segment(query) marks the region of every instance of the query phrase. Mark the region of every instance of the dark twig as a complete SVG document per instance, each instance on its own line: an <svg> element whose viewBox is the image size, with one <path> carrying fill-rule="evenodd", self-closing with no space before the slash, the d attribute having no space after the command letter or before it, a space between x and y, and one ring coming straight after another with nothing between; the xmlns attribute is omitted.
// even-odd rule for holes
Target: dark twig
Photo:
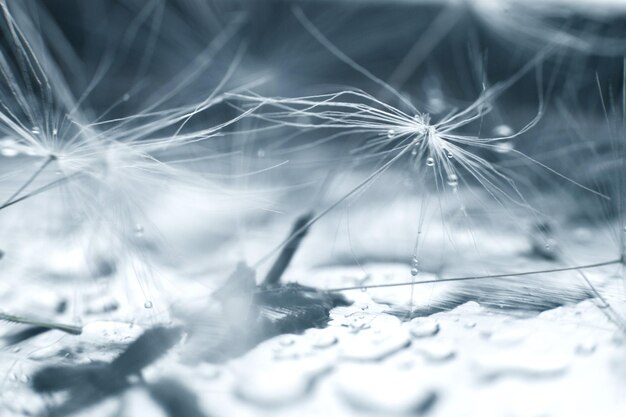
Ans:
<svg viewBox="0 0 626 417"><path fill-rule="evenodd" d="M280 280L285 270L286 270L304 238L308 232L311 221L315 214L311 212L299 217L295 222L290 233L288 242L282 249L278 257L267 274L262 283L262 285L273 285L279 283Z"/></svg>

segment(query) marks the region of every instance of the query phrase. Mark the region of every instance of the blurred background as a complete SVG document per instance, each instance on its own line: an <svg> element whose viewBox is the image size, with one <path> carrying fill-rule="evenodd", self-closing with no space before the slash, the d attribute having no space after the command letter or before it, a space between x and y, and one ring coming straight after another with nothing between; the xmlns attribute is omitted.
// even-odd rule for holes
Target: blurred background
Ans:
<svg viewBox="0 0 626 417"><path fill-rule="evenodd" d="M615 0L429 0L90 0L2 1L0 160L1 229L0 300L3 309L85 323L95 320L137 323L145 327L175 319L175 305L208 296L243 261L263 277L297 216L310 212L320 214L283 279L327 288L542 270L549 272L528 278L439 285L421 293L408 286L394 292L372 291L362 296L421 315L452 311L470 301L512 315L542 312L591 298L609 298L617 312L624 310L624 282L619 261L624 253L624 207L626 94L626 2ZM443 187L425 161L406 155L370 181L370 177L402 149L392 137L370 153L367 145L382 138L379 131L321 129L308 114L297 120L304 128L270 119L268 109L233 95L297 98L349 91L361 91L408 116L428 117L432 126L487 96L484 113L451 133L472 138L503 138L488 146L461 145L504 179L487 187L480 177L460 168L458 186ZM581 279L549 270L598 263L613 263ZM458 314L483 317L474 310Z"/></svg>

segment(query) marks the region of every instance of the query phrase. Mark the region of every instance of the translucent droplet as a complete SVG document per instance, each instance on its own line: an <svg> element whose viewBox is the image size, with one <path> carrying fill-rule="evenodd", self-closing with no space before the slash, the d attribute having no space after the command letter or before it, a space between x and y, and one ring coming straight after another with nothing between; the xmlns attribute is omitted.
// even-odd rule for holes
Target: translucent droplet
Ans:
<svg viewBox="0 0 626 417"><path fill-rule="evenodd" d="M376 415L381 416L416 415L433 414L423 410L429 410L441 398L429 378L416 378L416 369L400 369L386 365L355 363L357 364L343 363L333 374L336 395L347 405L351 406L356 411L348 414L353 415Z"/></svg>
<svg viewBox="0 0 626 417"><path fill-rule="evenodd" d="M265 155L265 151L262 149L258 149L257 154L258 157L264 157Z"/></svg>
<svg viewBox="0 0 626 417"><path fill-rule="evenodd" d="M457 187L458 185L458 178L456 174L449 174L447 180L447 184L452 187Z"/></svg>
<svg viewBox="0 0 626 417"><path fill-rule="evenodd" d="M416 156L418 154L418 150L416 147L412 149L411 154L412 156Z"/></svg>
<svg viewBox="0 0 626 417"><path fill-rule="evenodd" d="M410 338L407 332L402 328L398 326L391 326L388 328L383 328L378 331L366 329L356 334L347 335L341 339L339 345L340 355L343 359L362 361L378 361L402 349L411 343Z"/></svg>
<svg viewBox="0 0 626 417"><path fill-rule="evenodd" d="M144 303L144 308L149 309L150 309L154 306L153 305L152 301L148 300L147 299Z"/></svg>
<svg viewBox="0 0 626 417"><path fill-rule="evenodd" d="M282 346L291 346L295 344L295 340L293 337L289 336L285 336L279 340L279 344Z"/></svg>
<svg viewBox="0 0 626 417"><path fill-rule="evenodd" d="M440 97L433 97L429 99L429 104L431 108L431 113L437 114L442 112L445 108L445 104L444 100Z"/></svg>
<svg viewBox="0 0 626 417"><path fill-rule="evenodd" d="M496 126L493 130L493 134L498 137L505 137L513 135L514 133L513 129L509 126L505 124L504 124Z"/></svg>
<svg viewBox="0 0 626 417"><path fill-rule="evenodd" d="M349 324L350 331L354 333L357 333L363 330L370 328L370 324L365 320L363 318L355 317Z"/></svg>
<svg viewBox="0 0 626 417"><path fill-rule="evenodd" d="M396 131L393 129L389 129L387 132L387 137L390 139L394 138L396 134Z"/></svg>
<svg viewBox="0 0 626 417"><path fill-rule="evenodd" d="M505 378L510 378L523 379L528 381L541 379L558 377L567 371L570 365L571 360L567 357L562 355L546 354L530 354L523 350L504 350L497 352L492 352L483 356L478 356L476 360L477 369L484 379L488 381L492 381Z"/></svg>
<svg viewBox="0 0 626 417"><path fill-rule="evenodd" d="M417 276L419 273L419 262L418 258L414 255L412 258L411 263L411 270L410 272L412 276Z"/></svg>
<svg viewBox="0 0 626 417"><path fill-rule="evenodd" d="M430 337L436 335L440 330L440 326L434 319L426 317L422 317L411 320L409 324L409 331L413 337L417 338L421 338Z"/></svg>
<svg viewBox="0 0 626 417"><path fill-rule="evenodd" d="M315 339L312 344L312 346L316 348L323 349L327 348L337 343L337 339L334 335L320 332L320 333Z"/></svg>
<svg viewBox="0 0 626 417"><path fill-rule="evenodd" d="M122 98L123 101L128 101L130 99L130 95L131 94L127 93L123 95Z"/></svg>
<svg viewBox="0 0 626 417"><path fill-rule="evenodd" d="M456 352L452 345L447 342L443 341L432 340L428 343L423 343L426 341L423 341L415 346L414 351L419 354L427 360L431 362L444 362L456 357Z"/></svg>
<svg viewBox="0 0 626 417"><path fill-rule="evenodd" d="M40 134L40 130L39 127L35 126L31 129L32 134L38 135Z"/></svg>
<svg viewBox="0 0 626 417"><path fill-rule="evenodd" d="M511 142L507 141L500 141L502 142L498 142L495 146L495 151L499 153L507 153L513 150L514 148L513 144Z"/></svg>
<svg viewBox="0 0 626 417"><path fill-rule="evenodd" d="M135 236L140 237L142 237L144 232L144 229L142 225L140 224L136 224L133 230L135 234Z"/></svg>
<svg viewBox="0 0 626 417"><path fill-rule="evenodd" d="M453 154L452 153L448 151L446 155L448 159L452 159L453 158Z"/></svg>
<svg viewBox="0 0 626 417"><path fill-rule="evenodd" d="M435 162L433 157L428 157L426 161L426 165L430 167L434 166Z"/></svg>
<svg viewBox="0 0 626 417"><path fill-rule="evenodd" d="M13 157L17 155L18 155L19 152L14 148L8 147L3 147L0 151L1 154L6 157Z"/></svg>
<svg viewBox="0 0 626 417"><path fill-rule="evenodd" d="M52 132L53 135L56 136L58 135L58 129L56 128L54 128Z"/></svg>
<svg viewBox="0 0 626 417"><path fill-rule="evenodd" d="M596 345L594 341L588 340L577 345L576 349L576 353L580 355L590 355L595 352L596 349Z"/></svg>
<svg viewBox="0 0 626 417"><path fill-rule="evenodd" d="M5 139L0 139L0 152L3 156L7 157L11 157L15 156L19 154L19 152L16 146L17 142L14 140L10 138L3 138Z"/></svg>
<svg viewBox="0 0 626 417"><path fill-rule="evenodd" d="M244 370L236 377L234 385L235 394L241 399L249 404L267 407L273 407L296 402L307 395L310 390L312 384L312 380L318 375L319 371L304 372L290 362L280 362L270 368L267 367L259 369L255 366L251 366ZM268 378L268 372L271 372L271 378Z"/></svg>

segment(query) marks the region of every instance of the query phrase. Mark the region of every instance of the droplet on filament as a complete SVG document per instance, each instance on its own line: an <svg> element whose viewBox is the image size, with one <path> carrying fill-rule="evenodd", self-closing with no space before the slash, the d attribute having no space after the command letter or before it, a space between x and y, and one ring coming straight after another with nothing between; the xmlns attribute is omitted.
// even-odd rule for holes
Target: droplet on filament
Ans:
<svg viewBox="0 0 626 417"><path fill-rule="evenodd" d="M419 273L419 261L416 256L413 256L412 259L411 266L411 270L410 272L412 276L417 276Z"/></svg>

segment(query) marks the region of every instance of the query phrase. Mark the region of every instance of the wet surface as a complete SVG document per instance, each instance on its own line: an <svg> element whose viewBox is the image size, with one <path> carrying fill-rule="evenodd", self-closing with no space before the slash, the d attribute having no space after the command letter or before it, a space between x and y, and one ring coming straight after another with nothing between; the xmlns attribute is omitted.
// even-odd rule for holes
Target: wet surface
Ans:
<svg viewBox="0 0 626 417"><path fill-rule="evenodd" d="M486 307L474 301L469 301L449 310L420 317L401 319L389 305L372 300L381 298L373 290L347 292L352 305L336 307L330 313L330 322L325 328L309 329L300 334L283 334L265 341L240 357L221 364L212 364L188 358L194 340L185 336L141 372L143 379L131 378L100 401L79 407L76 415L104 416L129 415L138 410L160 410L154 415L168 415L166 410L178 407L164 393L179 390L197 403L194 411L209 416L256 415L314 415L319 412L331 416L398 415L565 416L588 415L621 416L626 403L623 384L626 379L626 347L620 332L592 299L536 313L519 313ZM73 336L54 330L28 338L3 349L1 358L3 416L26 416L56 409L65 400L63 394L41 395L33 391L33 376L49 365L77 370L97 368L99 363L119 362L120 354L149 327L155 316L149 315L133 324L113 319L94 320L86 324L81 335ZM394 296L388 288L385 295L400 298L408 289L399 286ZM348 271L337 268L323 273L349 276ZM17 329L7 328L7 335Z"/></svg>

